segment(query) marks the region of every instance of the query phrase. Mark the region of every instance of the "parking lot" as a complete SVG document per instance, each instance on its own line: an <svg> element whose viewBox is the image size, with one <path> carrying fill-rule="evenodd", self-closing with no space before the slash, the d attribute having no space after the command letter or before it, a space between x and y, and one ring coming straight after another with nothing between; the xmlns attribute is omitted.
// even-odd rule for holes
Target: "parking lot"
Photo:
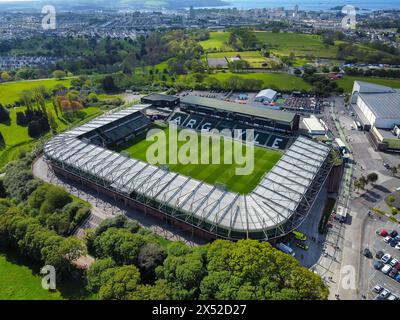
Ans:
<svg viewBox="0 0 400 320"><path fill-rule="evenodd" d="M372 245L369 249L372 254L372 258L363 257L365 263L367 262L368 285L367 292L364 293L365 297L370 300L377 298L379 292L373 289L377 286L385 289L395 296L390 299L400 298L400 279L396 280L395 278L399 276L400 264L400 250L383 241L386 237L379 235L382 230L390 232L394 230L399 231L399 228L393 229L394 224L390 222L383 222L376 218L374 226L380 225L383 226L374 231L370 229L369 231L373 233L370 238ZM397 237L395 243L399 243L400 237ZM389 273L393 270L393 273L389 277ZM383 271L387 273L386 275Z"/></svg>

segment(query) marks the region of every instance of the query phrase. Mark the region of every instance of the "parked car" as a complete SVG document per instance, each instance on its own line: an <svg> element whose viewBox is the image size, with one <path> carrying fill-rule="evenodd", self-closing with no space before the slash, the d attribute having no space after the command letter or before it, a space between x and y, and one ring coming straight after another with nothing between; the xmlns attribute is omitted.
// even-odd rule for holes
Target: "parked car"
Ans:
<svg viewBox="0 0 400 320"><path fill-rule="evenodd" d="M379 234L381 235L379 236L386 237L388 236L388 234L387 230L383 229L382 229Z"/></svg>
<svg viewBox="0 0 400 320"><path fill-rule="evenodd" d="M395 239L391 238L391 240L389 242L390 246L394 248L398 243Z"/></svg>
<svg viewBox="0 0 400 320"><path fill-rule="evenodd" d="M386 236L383 240L387 245L391 240L392 238L389 236Z"/></svg>
<svg viewBox="0 0 400 320"><path fill-rule="evenodd" d="M365 248L363 252L363 255L368 258L372 258L372 254L370 250L367 248Z"/></svg>
<svg viewBox="0 0 400 320"><path fill-rule="evenodd" d="M382 286L378 285L377 285L373 288L372 292L373 291L377 293L380 293L384 288Z"/></svg>
<svg viewBox="0 0 400 320"><path fill-rule="evenodd" d="M380 260L376 260L378 261L375 261L374 266L375 269L378 270L382 269L385 264Z"/></svg>
<svg viewBox="0 0 400 320"><path fill-rule="evenodd" d="M380 259L384 256L384 252L382 251L378 251L376 254L376 258L379 259Z"/></svg>
<svg viewBox="0 0 400 320"><path fill-rule="evenodd" d="M395 238L396 241L400 241L400 235L397 235Z"/></svg>
<svg viewBox="0 0 400 320"><path fill-rule="evenodd" d="M384 300L388 298L390 296L391 292L389 290L385 289L384 288L378 296L381 299L379 300Z"/></svg>
<svg viewBox="0 0 400 320"><path fill-rule="evenodd" d="M393 267L395 267L399 262L399 260L395 258L394 258L390 261L390 265Z"/></svg>
<svg viewBox="0 0 400 320"><path fill-rule="evenodd" d="M381 259L385 264L389 262L392 258L390 254L385 254Z"/></svg>
<svg viewBox="0 0 400 320"><path fill-rule="evenodd" d="M305 244L300 242L296 242L296 246L303 250L307 251L309 250L309 246Z"/></svg>
<svg viewBox="0 0 400 320"><path fill-rule="evenodd" d="M381 270L383 273L387 275L388 274L389 274L392 269L392 267L390 265L386 264L386 266L385 264Z"/></svg>
<svg viewBox="0 0 400 320"><path fill-rule="evenodd" d="M392 268L389 273L388 272L389 277L394 278L397 276L398 272L398 270L394 268Z"/></svg>
<svg viewBox="0 0 400 320"><path fill-rule="evenodd" d="M390 234L390 235L392 238L396 238L399 234L396 230L393 230Z"/></svg>
<svg viewBox="0 0 400 320"><path fill-rule="evenodd" d="M393 267L396 268L399 272L400 270L400 262L399 262Z"/></svg>
<svg viewBox="0 0 400 320"><path fill-rule="evenodd" d="M398 274L395 278L396 281L400 283L400 274Z"/></svg>
<svg viewBox="0 0 400 320"><path fill-rule="evenodd" d="M399 300L399 298L394 294L390 294L388 298L386 300L392 301Z"/></svg>
<svg viewBox="0 0 400 320"><path fill-rule="evenodd" d="M395 247L395 249L400 250L400 243L399 241Z"/></svg>

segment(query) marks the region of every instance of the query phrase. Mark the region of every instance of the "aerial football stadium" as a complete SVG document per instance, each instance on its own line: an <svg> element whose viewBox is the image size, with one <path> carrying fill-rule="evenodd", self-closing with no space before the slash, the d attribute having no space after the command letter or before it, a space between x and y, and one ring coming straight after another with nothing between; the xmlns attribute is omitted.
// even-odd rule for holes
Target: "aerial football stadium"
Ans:
<svg viewBox="0 0 400 320"><path fill-rule="evenodd" d="M79 182L113 198L117 202L154 216L207 239L220 238L234 240L246 239L273 240L286 235L299 227L310 211L332 168L331 147L305 137L298 135L299 115L253 106L245 106L220 100L188 96L181 99L157 94L144 97L140 104L110 112L88 123L52 138L46 145L44 151L45 160L57 174ZM227 185L208 182L199 175L194 175L179 168L151 165L135 154L137 148L130 152L120 151L142 142L152 127L172 123L179 128L187 128L200 132L227 129L254 129L254 144L265 151L264 155L279 153L269 167L265 169L250 192L235 192ZM245 140L245 136L233 137L234 140ZM214 167L214 175L218 174Z"/></svg>

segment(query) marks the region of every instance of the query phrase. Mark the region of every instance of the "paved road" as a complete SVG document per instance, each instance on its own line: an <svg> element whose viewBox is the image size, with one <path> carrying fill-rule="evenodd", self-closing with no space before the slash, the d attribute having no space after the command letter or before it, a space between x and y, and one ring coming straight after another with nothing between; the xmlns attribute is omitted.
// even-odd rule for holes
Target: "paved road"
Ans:
<svg viewBox="0 0 400 320"><path fill-rule="evenodd" d="M140 225L149 229L168 240L181 241L192 246L204 244L204 240L194 236L188 231L184 231L172 225L163 222L151 216L143 214L143 213L124 206L116 205L112 199L106 196L102 195L91 189L83 186L79 183L74 182L55 175L41 156L37 159L33 165L33 173L35 177L47 182L64 187L69 192L85 201L89 202L92 206L91 215L84 223L78 231L78 235L82 236L82 229L86 227L96 227L103 219L112 218L118 215L123 214L132 219L138 221Z"/></svg>
<svg viewBox="0 0 400 320"><path fill-rule="evenodd" d="M340 299L348 300L355 299L361 299L363 294L369 289L371 276L370 261L365 261L361 254L371 234L369 225L372 219L368 217L369 208L375 206L385 198L389 192L390 188L399 183L397 179L390 176L390 173L382 166L388 157L393 161L393 157L379 152L376 152L369 142L367 133L351 130L351 125L354 120L344 106L342 99L335 98L335 110L337 119L339 126L338 130L334 130L337 136L341 136L351 149L354 162L352 174L352 179L374 172L379 173L379 179L374 187L369 187L367 192L357 193L349 187L348 191L350 198L349 206L350 210L348 222L343 225L342 236L340 263L334 277L335 282L331 287L331 299L335 299L335 295L339 294ZM349 289L343 285L347 272L349 266L354 268L356 287Z"/></svg>

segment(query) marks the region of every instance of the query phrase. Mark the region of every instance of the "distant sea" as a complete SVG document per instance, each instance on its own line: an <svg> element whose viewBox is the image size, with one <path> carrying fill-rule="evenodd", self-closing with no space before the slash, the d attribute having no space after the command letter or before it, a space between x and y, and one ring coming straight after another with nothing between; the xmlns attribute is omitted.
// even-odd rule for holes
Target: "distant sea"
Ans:
<svg viewBox="0 0 400 320"><path fill-rule="evenodd" d="M244 9L267 8L272 8L283 7L286 9L290 9L294 8L296 4L299 5L299 10L311 10L315 11L324 10L328 10L337 6L352 5L362 10L366 10L371 11L371 10L394 9L400 9L400 1L396 0L342 0L343 1L337 0L223 0L231 4L229 5L217 8L233 8Z"/></svg>

